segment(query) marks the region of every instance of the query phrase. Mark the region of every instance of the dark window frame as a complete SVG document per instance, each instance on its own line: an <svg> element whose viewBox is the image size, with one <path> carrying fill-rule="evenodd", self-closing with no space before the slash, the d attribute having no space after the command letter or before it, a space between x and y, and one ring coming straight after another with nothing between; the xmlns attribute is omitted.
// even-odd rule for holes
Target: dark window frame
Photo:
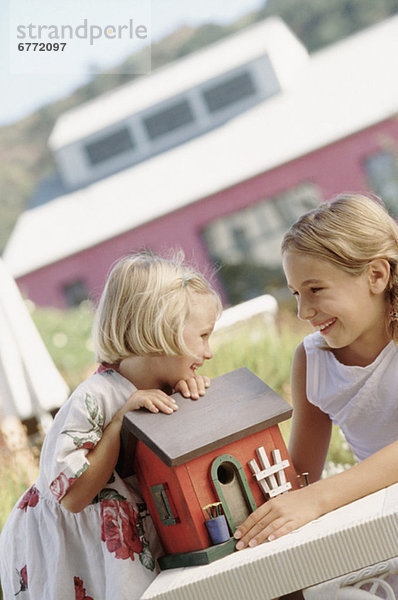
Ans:
<svg viewBox="0 0 398 600"><path fill-rule="evenodd" d="M151 141L155 141L163 137L190 125L195 122L195 115L188 99L181 99L166 107L162 107L155 111L146 115L143 119L143 123L147 136Z"/></svg>
<svg viewBox="0 0 398 600"><path fill-rule="evenodd" d="M134 139L129 128L124 126L92 141L85 144L84 148L89 161L92 166L98 165L108 161L113 158L125 153L130 152L135 150L136 146Z"/></svg>
<svg viewBox="0 0 398 600"><path fill-rule="evenodd" d="M250 70L246 69L245 71L229 75L221 80L205 88L202 92L203 98L209 113L213 114L226 109L244 100L255 97L258 91L255 80Z"/></svg>

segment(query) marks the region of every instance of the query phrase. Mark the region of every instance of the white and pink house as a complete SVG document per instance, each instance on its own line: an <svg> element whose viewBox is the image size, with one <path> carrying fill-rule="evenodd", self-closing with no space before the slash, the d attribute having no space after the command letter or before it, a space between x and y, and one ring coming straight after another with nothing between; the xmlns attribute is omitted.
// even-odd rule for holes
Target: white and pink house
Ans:
<svg viewBox="0 0 398 600"><path fill-rule="evenodd" d="M219 263L218 284L226 302L233 303L269 291L269 286L275 285L280 267L279 243L284 231L303 212L341 191L374 191L382 196L394 215L398 215L398 17L394 17L309 56L303 45L279 19L272 17L60 116L49 140L65 190L61 195L22 213L2 257L25 295L38 304L62 307L77 303L87 296L97 299L111 264L122 255L144 247L159 251L182 246L187 256L205 269Z"/></svg>

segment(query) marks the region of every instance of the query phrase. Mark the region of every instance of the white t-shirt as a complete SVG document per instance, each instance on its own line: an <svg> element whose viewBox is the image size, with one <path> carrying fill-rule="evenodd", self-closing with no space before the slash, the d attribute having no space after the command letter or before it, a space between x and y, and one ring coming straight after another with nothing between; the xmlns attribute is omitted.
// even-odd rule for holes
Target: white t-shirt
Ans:
<svg viewBox="0 0 398 600"><path fill-rule="evenodd" d="M340 426L355 455L360 461L398 439L398 346L391 341L381 352L373 362L365 367L344 365L338 361L332 352L325 348L325 343L320 333L316 332L304 338L304 346L307 360L306 377L307 399L329 415L333 423Z"/></svg>

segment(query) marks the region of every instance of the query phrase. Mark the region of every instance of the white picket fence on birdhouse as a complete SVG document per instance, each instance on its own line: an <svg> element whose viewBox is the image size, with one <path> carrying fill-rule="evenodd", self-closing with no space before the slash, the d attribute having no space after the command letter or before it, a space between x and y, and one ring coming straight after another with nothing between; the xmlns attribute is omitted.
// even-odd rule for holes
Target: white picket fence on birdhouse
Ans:
<svg viewBox="0 0 398 600"><path fill-rule="evenodd" d="M286 480L284 469L289 466L289 461L281 459L280 451L277 449L271 451L274 465L271 465L264 447L256 448L256 454L262 468L260 468L255 458L248 462L249 467L265 496L272 498L291 489L291 483Z"/></svg>

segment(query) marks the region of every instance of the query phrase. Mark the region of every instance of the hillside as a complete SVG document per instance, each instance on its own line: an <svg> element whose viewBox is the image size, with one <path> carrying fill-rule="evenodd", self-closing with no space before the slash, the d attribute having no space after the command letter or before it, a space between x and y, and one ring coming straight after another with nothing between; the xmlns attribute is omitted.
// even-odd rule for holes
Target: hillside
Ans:
<svg viewBox="0 0 398 600"><path fill-rule="evenodd" d="M183 27L152 46L152 68L156 69L167 63L192 52L259 20L278 14L291 28L311 52L382 20L398 12L397 0L304 0L300 0L299 4L290 0L268 0L263 9L248 15L227 27L210 23L197 28ZM107 91L131 80L133 76L117 74L117 67L112 74L94 76L89 83L77 89L70 95L61 100L43 107L17 123L0 128L0 253L3 248L18 216L25 208L38 182L54 171L55 165L47 146L47 140L56 120L61 113ZM141 58L139 54L129 58L126 62L139 62Z"/></svg>

